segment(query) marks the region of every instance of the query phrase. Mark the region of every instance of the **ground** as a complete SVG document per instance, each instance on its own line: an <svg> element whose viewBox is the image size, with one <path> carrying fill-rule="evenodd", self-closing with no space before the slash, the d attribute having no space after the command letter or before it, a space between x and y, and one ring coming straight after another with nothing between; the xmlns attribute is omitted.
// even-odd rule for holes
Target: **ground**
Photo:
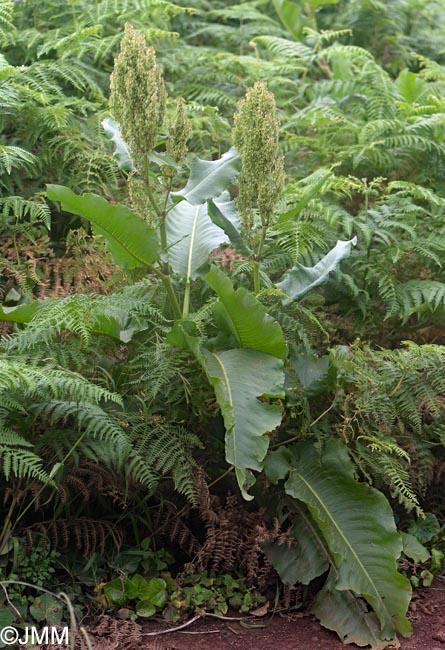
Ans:
<svg viewBox="0 0 445 650"><path fill-rule="evenodd" d="M344 646L335 634L323 629L311 615L295 614L288 617L275 616L272 620L256 619L256 624L265 626L257 629L246 629L236 621L224 621L212 618L198 621L178 632L152 635L167 628L155 622L148 622L140 626L130 622L105 617L95 630L93 646L95 650L266 650L343 650L357 648L357 646ZM414 632L411 638L401 640L401 650L445 650L445 579L438 578L431 588L417 591L413 598L409 615L414 627Z"/></svg>

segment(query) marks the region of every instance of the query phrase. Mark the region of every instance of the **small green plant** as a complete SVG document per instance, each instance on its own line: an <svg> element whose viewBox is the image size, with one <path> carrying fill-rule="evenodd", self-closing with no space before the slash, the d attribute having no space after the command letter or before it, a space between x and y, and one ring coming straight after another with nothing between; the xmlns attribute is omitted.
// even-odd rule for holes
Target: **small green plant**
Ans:
<svg viewBox="0 0 445 650"><path fill-rule="evenodd" d="M212 612L219 615L225 615L230 608L242 614L247 613L264 603L265 598L247 586L245 579L227 574L217 576L203 572L202 574L188 575L171 594L168 604L164 611L164 617L171 621L177 621L185 614L190 612L204 616L206 612Z"/></svg>
<svg viewBox="0 0 445 650"><path fill-rule="evenodd" d="M403 533L404 555L412 562L408 562L408 573L410 576L410 580L414 587L430 587L435 575L441 573L445 556L445 539L443 535L443 529L434 513L427 512L424 517L420 517L415 520L411 520L405 533Z"/></svg>
<svg viewBox="0 0 445 650"><path fill-rule="evenodd" d="M15 579L30 583L36 586L44 587L51 584L56 568L57 560L61 555L46 543L34 544L31 549L25 549L25 540L21 540L20 548L15 565L15 570L9 575L9 579Z"/></svg>
<svg viewBox="0 0 445 650"><path fill-rule="evenodd" d="M103 587L103 592L106 598L111 605L117 605L121 607L130 606L134 607L134 616L146 618L152 616L166 605L168 598L167 581L162 578L156 578L146 579L141 574L136 574L130 578L117 578L107 583Z"/></svg>
<svg viewBox="0 0 445 650"><path fill-rule="evenodd" d="M175 622L187 614L192 613L204 616L206 612L225 615L230 608L242 613L247 613L264 603L264 597L248 587L245 578L237 577L227 574L216 576L205 572L201 574L187 575L179 580L174 580L169 572L161 572L159 577L146 578L138 573L129 578L118 578L97 587L96 592L100 601L106 606L116 606L126 609L126 614L131 618L148 618L160 611L168 621Z"/></svg>
<svg viewBox="0 0 445 650"><path fill-rule="evenodd" d="M0 608L4 608L0 614L0 628L4 625L15 625L20 628L35 624L60 625L62 621L69 619L66 603L49 592L57 583L56 572L58 559L61 555L44 542L37 543L30 549L26 548L25 540L16 539L14 543L10 554L2 558L2 564L0 570ZM12 564L11 570L7 568Z"/></svg>
<svg viewBox="0 0 445 650"><path fill-rule="evenodd" d="M163 548L154 551L151 547L151 542L150 538L146 538L136 547L123 548L116 556L111 565L114 570L118 570L127 575L131 575L139 572L151 576L156 576L161 572L167 570L174 560L173 556L167 550Z"/></svg>

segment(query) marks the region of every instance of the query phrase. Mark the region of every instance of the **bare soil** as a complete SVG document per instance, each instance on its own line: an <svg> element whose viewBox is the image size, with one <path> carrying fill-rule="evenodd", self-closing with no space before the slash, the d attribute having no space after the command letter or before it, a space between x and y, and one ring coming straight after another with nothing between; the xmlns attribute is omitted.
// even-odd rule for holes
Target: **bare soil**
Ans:
<svg viewBox="0 0 445 650"><path fill-rule="evenodd" d="M146 637L148 644L140 646L149 650L154 638L158 640L159 650L305 650L344 650L358 646L344 646L335 634L325 629L309 614L294 614L289 617L275 616L264 628L254 629L244 629L238 622L221 621L214 619L199 621L180 632L154 637ZM438 579L432 588L417 591L411 604L409 616L413 624L414 632L411 638L401 640L401 650L445 650L445 579ZM154 624L145 624L142 633L153 631Z"/></svg>

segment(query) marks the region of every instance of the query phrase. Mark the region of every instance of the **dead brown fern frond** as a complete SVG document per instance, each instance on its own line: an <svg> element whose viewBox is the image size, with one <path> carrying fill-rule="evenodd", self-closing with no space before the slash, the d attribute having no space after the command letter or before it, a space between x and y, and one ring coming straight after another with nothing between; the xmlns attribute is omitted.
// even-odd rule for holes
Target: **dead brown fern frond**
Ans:
<svg viewBox="0 0 445 650"><path fill-rule="evenodd" d="M72 544L86 557L96 551L104 554L106 543L109 542L119 551L124 539L124 531L118 526L106 521L83 517L81 518L59 519L52 521L38 522L26 527L21 532L26 538L30 549L35 543L37 538L46 538L50 540L53 548L64 551Z"/></svg>

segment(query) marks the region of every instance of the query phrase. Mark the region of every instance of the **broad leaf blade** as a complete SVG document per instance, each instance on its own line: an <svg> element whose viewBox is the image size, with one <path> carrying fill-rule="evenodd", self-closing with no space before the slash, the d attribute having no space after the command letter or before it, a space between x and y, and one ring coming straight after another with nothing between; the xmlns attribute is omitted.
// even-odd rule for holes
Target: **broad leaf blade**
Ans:
<svg viewBox="0 0 445 650"><path fill-rule="evenodd" d="M331 569L331 573L322 589L317 595L313 605L311 611L320 621L323 626L336 632L344 644L355 644L359 646L370 646L372 650L385 650L388 646L388 640L381 640L379 622L374 612L369 612L364 601L350 591L338 591L335 586L336 574L335 569Z"/></svg>
<svg viewBox="0 0 445 650"><path fill-rule="evenodd" d="M301 14L302 14L302 9L300 5L290 0L273 0L274 7L283 25L296 40L300 40L302 29L306 21L303 22Z"/></svg>
<svg viewBox="0 0 445 650"><path fill-rule="evenodd" d="M42 306L43 302L36 300L32 302L11 307L8 307L4 305L0 305L0 320L18 323L29 323Z"/></svg>
<svg viewBox="0 0 445 650"><path fill-rule="evenodd" d="M214 161L208 161L197 158L190 164L190 177L185 187L181 190L171 195L180 199L185 199L192 205L199 205L214 197L219 196L236 177L240 170L241 162L237 150L233 147L218 160Z"/></svg>
<svg viewBox="0 0 445 650"><path fill-rule="evenodd" d="M48 185L47 196L53 200L60 201L62 209L67 212L84 217L92 223L95 230L105 238L115 262L124 268L128 269L149 266L159 258L160 248L157 232L153 229L141 218L127 207L122 205L112 205L102 198L94 194L77 195L68 188L57 185Z"/></svg>
<svg viewBox="0 0 445 650"><path fill-rule="evenodd" d="M327 571L331 563L331 559L321 534L306 508L301 504L295 502L294 509L297 514L296 520L292 527L292 535L296 542L290 546L286 543L280 545L276 542L263 544L262 547L267 557L279 575L283 583L292 588L298 583L307 585L313 580Z"/></svg>
<svg viewBox="0 0 445 650"><path fill-rule="evenodd" d="M252 252L244 240L240 232L240 224L234 201L220 201L214 199L208 201L208 213L213 223L219 227L224 231L231 243L236 249L236 250L244 255L248 256L252 255Z"/></svg>
<svg viewBox="0 0 445 650"><path fill-rule="evenodd" d="M330 363L328 355L320 357L305 353L290 357L290 363L297 375L305 391L306 395L310 398L318 397L324 394L329 390L328 379L328 372ZM291 377L288 384L291 389L295 382Z"/></svg>
<svg viewBox="0 0 445 650"><path fill-rule="evenodd" d="M407 557L411 559L415 562L420 564L425 562L432 556L428 550L415 536L405 532L400 532L403 544L403 552Z"/></svg>
<svg viewBox="0 0 445 650"><path fill-rule="evenodd" d="M224 307L225 319L232 333L243 348L251 348L282 359L286 357L287 351L285 340L280 325L268 314L263 306L247 289L243 288L234 289L231 281L218 267L213 267L205 279L218 295Z"/></svg>
<svg viewBox="0 0 445 650"><path fill-rule="evenodd" d="M320 6L338 4L339 0L307 0L308 4L314 8L314 9L318 9Z"/></svg>
<svg viewBox="0 0 445 650"><path fill-rule="evenodd" d="M410 582L397 571L397 562L402 549L401 539L396 529L391 509L384 495L364 483L357 483L351 475L352 465L346 461L344 449L339 442L332 440L326 445L326 450L322 457L318 455L311 440L294 447L293 459L285 489L288 494L306 504L323 535L334 559L337 571L335 588L342 591L350 590L363 597L375 611L380 624L381 638L392 639L397 631L405 635L410 632L411 626L405 617L411 594Z"/></svg>
<svg viewBox="0 0 445 650"><path fill-rule="evenodd" d="M101 123L103 128L115 145L115 150L113 153L117 158L119 162L119 166L124 169L127 169L131 171L135 171L135 167L131 159L129 148L127 143L123 141L119 123L111 118L105 118Z"/></svg>
<svg viewBox="0 0 445 650"><path fill-rule="evenodd" d="M238 483L245 499L251 499L246 490L254 483L250 470L261 471L269 443L268 433L274 430L281 422L281 406L262 403L259 398L282 398L284 381L283 362L271 356L255 350L238 349L219 352L203 351L205 369L210 382L214 388L216 397L223 416L226 430L226 460L235 466Z"/></svg>
<svg viewBox="0 0 445 650"><path fill-rule="evenodd" d="M209 254L222 243L228 240L223 230L214 224L207 214L207 204L192 205L183 200L168 212L166 223L169 262L172 268L173 272L188 280L196 278L199 270L208 260Z"/></svg>
<svg viewBox="0 0 445 650"><path fill-rule="evenodd" d="M308 267L298 264L285 273L281 281L275 285L288 296L288 299L283 300L283 304L287 304L303 296L308 292L321 284L327 280L330 273L335 270L339 262L350 254L352 246L356 245L357 240L354 236L353 240L347 241L339 240L333 249L313 267Z"/></svg>

